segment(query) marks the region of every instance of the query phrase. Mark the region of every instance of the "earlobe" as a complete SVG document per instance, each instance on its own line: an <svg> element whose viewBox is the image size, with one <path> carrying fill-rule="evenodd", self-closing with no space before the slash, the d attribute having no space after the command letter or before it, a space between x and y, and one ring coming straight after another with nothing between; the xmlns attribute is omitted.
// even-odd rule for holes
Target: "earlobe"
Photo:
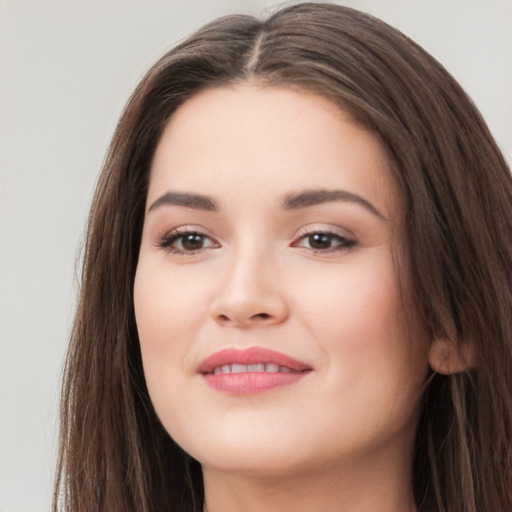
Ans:
<svg viewBox="0 0 512 512"><path fill-rule="evenodd" d="M458 346L451 340L447 338L436 338L431 343L429 353L429 362L432 369L436 372L441 374L448 375L464 372L476 367L476 356L473 347L468 343Z"/></svg>

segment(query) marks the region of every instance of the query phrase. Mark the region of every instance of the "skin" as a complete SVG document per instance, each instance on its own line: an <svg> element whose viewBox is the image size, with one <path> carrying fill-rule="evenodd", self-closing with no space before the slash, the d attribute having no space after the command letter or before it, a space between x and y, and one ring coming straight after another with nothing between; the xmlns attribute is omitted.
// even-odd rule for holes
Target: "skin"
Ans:
<svg viewBox="0 0 512 512"><path fill-rule="evenodd" d="M262 87L247 83L203 92L184 103L170 120L156 150L151 171L145 220L135 283L135 309L147 385L157 414L173 439L202 464L208 512L263 511L356 511L405 512L416 510L411 487L412 449L418 416L418 404L428 367L430 343L407 290L400 290L393 254L399 252L403 217L400 193L393 179L385 152L376 137L323 97L283 87ZM234 395L211 389L196 368L206 357L223 348L267 347L306 363L313 369L296 383L249 395ZM283 197L312 189L342 190L365 200L366 205L350 196L299 208L283 209ZM161 198L170 191L210 196L219 211L206 211L203 204L170 204ZM325 233L320 245L311 233ZM187 232L200 233L200 237L185 237ZM410 308L405 315L402 304Z"/></svg>

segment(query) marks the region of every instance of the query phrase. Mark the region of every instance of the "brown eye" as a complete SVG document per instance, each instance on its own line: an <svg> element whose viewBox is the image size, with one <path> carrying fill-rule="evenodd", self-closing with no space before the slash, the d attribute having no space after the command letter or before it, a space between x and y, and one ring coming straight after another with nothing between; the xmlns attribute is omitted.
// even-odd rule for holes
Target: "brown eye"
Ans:
<svg viewBox="0 0 512 512"><path fill-rule="evenodd" d="M346 250L355 245L356 241L344 237L336 233L328 232L319 232L308 233L302 236L293 246L308 249L314 252L322 253L326 253Z"/></svg>
<svg viewBox="0 0 512 512"><path fill-rule="evenodd" d="M331 247L333 243L333 235L324 233L315 233L308 236L309 246L314 249L327 249Z"/></svg>
<svg viewBox="0 0 512 512"><path fill-rule="evenodd" d="M172 253L187 255L188 254L193 254L204 249L214 248L220 246L208 236L202 233L193 231L180 231L178 232L172 232L163 237L159 242L158 246Z"/></svg>
<svg viewBox="0 0 512 512"><path fill-rule="evenodd" d="M202 235L195 233L190 233L182 236L181 241L181 245L183 250L190 251L194 251L203 248L205 237Z"/></svg>

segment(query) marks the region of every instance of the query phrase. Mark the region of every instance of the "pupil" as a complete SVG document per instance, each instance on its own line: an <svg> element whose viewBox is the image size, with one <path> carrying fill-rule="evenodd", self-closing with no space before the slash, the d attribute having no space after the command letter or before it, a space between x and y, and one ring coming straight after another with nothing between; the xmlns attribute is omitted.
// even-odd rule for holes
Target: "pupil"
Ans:
<svg viewBox="0 0 512 512"><path fill-rule="evenodd" d="M189 234L184 237L182 241L183 248L186 250L195 250L201 248L203 241L203 236L198 234Z"/></svg>
<svg viewBox="0 0 512 512"><path fill-rule="evenodd" d="M322 249L329 248L331 245L331 236L327 234L324 234L319 233L311 235L310 235L309 239L310 245L313 248L318 249Z"/></svg>

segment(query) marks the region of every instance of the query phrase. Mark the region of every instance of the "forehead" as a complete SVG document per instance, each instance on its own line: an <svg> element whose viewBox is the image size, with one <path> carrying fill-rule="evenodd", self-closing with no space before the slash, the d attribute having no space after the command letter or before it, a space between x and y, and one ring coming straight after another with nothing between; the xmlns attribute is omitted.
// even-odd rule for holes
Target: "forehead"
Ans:
<svg viewBox="0 0 512 512"><path fill-rule="evenodd" d="M360 194L377 203L390 214L395 213L400 195L391 173L387 154L376 136L327 99L306 91L299 91L286 87L262 87L250 84L240 84L235 86L209 89L198 94L184 103L170 119L158 144L152 164L148 202L167 188L209 194L220 194L229 197L245 195L253 199L257 190L264 189L268 198L307 188L341 188Z"/></svg>

